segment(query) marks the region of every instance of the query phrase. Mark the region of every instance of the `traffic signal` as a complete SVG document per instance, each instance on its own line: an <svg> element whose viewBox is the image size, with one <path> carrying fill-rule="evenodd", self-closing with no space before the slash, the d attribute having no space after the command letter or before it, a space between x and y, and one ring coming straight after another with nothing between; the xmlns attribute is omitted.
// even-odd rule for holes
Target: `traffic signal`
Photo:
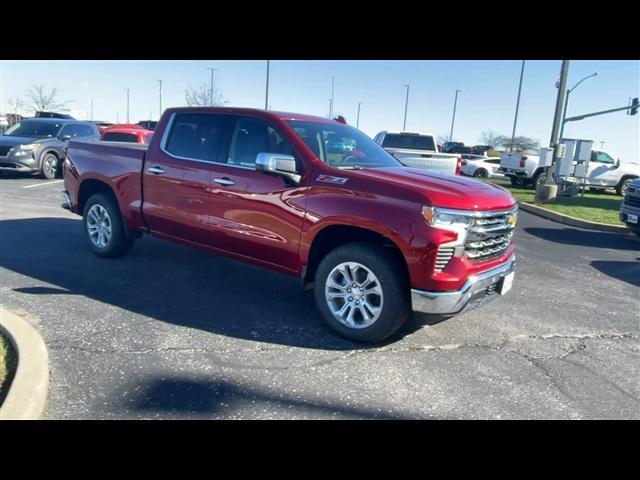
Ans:
<svg viewBox="0 0 640 480"><path fill-rule="evenodd" d="M634 115L638 113L639 102L639 98L638 97L634 97L631 104L631 108L628 113L630 115Z"/></svg>

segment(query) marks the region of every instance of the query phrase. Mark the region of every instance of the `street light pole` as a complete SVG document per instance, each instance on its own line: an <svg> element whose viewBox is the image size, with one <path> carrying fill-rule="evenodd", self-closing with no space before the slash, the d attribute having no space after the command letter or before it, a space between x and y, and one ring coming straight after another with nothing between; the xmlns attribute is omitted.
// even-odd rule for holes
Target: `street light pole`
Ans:
<svg viewBox="0 0 640 480"><path fill-rule="evenodd" d="M406 129L406 123L408 106L408 102L410 85L409 84L405 84L403 85L407 88L406 92L405 109L404 115L403 130L404 132Z"/></svg>
<svg viewBox="0 0 640 480"><path fill-rule="evenodd" d="M519 109L519 105L521 96L521 92L523 79L524 68L525 64L525 60L522 61L520 76L518 93L514 121L511 140L509 151L512 153L515 136L517 121Z"/></svg>
<svg viewBox="0 0 640 480"><path fill-rule="evenodd" d="M130 89L127 89L127 112L126 116L127 124L130 123L129 112L129 97Z"/></svg>
<svg viewBox="0 0 640 480"><path fill-rule="evenodd" d="M266 81L266 85L265 106L265 110L269 109L268 101L269 95L269 82L270 66L270 62L271 61L267 60Z"/></svg>
<svg viewBox="0 0 640 480"><path fill-rule="evenodd" d="M218 69L207 67L208 68L206 69L211 71L210 84L210 100L209 102L210 106L213 106L213 85L214 75L214 71L218 71Z"/></svg>
<svg viewBox="0 0 640 480"><path fill-rule="evenodd" d="M94 115L93 100L91 100L91 115L90 119L92 120L94 119L93 117Z"/></svg>
<svg viewBox="0 0 640 480"><path fill-rule="evenodd" d="M452 122L450 133L449 142L453 141L452 140L452 136L454 127L455 118L457 103L458 94L461 93L461 90L456 90L455 94L454 105L453 113Z"/></svg>
<svg viewBox="0 0 640 480"><path fill-rule="evenodd" d="M157 80L159 84L159 117L157 118L160 118L162 114L162 86L163 80L159 79L160 80Z"/></svg>
<svg viewBox="0 0 640 480"><path fill-rule="evenodd" d="M332 82L331 86L330 113L329 117L331 118L333 117L334 99L334 76L331 77Z"/></svg>
<svg viewBox="0 0 640 480"><path fill-rule="evenodd" d="M357 116L356 127L357 128L359 128L360 110L362 102L358 102Z"/></svg>
<svg viewBox="0 0 640 480"><path fill-rule="evenodd" d="M568 105L569 97L572 91L576 89L578 85L589 78L593 77L598 75L598 72L594 72L594 73L586 77L585 77L575 84L572 88L568 89L566 94L562 119L559 136L560 140L563 138L563 134L564 128L566 122L565 121L567 110Z"/></svg>

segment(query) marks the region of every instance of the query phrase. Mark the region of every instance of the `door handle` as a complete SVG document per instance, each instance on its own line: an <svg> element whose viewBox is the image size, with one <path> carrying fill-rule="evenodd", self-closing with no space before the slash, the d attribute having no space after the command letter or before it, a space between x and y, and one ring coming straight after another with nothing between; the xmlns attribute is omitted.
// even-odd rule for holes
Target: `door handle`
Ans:
<svg viewBox="0 0 640 480"><path fill-rule="evenodd" d="M212 181L215 182L215 183L226 186L234 185L235 183L234 181L226 177L223 178L217 178Z"/></svg>
<svg viewBox="0 0 640 480"><path fill-rule="evenodd" d="M149 172L157 175L160 174L164 174L165 172L165 170L160 167L155 166L153 167L149 167L148 170Z"/></svg>

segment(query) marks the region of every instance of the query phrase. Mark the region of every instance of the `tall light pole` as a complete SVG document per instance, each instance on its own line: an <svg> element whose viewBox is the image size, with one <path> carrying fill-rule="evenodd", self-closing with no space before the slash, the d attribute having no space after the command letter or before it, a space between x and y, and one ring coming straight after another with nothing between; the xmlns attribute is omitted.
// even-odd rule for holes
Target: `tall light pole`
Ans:
<svg viewBox="0 0 640 480"><path fill-rule="evenodd" d="M603 149L604 149L604 144L607 142L605 141L600 141L600 148Z"/></svg>
<svg viewBox="0 0 640 480"><path fill-rule="evenodd" d="M330 109L330 113L329 117L331 118L333 117L334 99L334 76L332 76L331 79L331 90Z"/></svg>
<svg viewBox="0 0 640 480"><path fill-rule="evenodd" d="M130 89L127 89L127 105L126 122L127 124L131 122L128 121L130 120L129 115L129 97Z"/></svg>
<svg viewBox="0 0 640 480"><path fill-rule="evenodd" d="M360 111L362 102L358 102L357 116L356 127L356 128L360 128L359 127Z"/></svg>
<svg viewBox="0 0 640 480"><path fill-rule="evenodd" d="M157 81L159 84L159 117L157 118L160 118L162 114L162 86L163 80L159 79Z"/></svg>
<svg viewBox="0 0 640 480"><path fill-rule="evenodd" d="M218 69L217 69L209 67L206 69L211 71L210 82L210 102L209 100L210 106L213 106L213 85L214 75L214 71L218 71Z"/></svg>
<svg viewBox="0 0 640 480"><path fill-rule="evenodd" d="M569 96L572 91L576 89L579 84L588 79L594 77L598 75L598 72L594 72L594 73L590 75L585 77L578 82L571 88L567 90L565 100L564 108L562 118L562 122L561 124L559 138L561 139L563 138L563 134L568 104Z"/></svg>
<svg viewBox="0 0 640 480"><path fill-rule="evenodd" d="M455 95L453 112L451 128L450 133L449 142L453 141L452 140L452 136L454 127L455 118L457 103L458 94L461 93L461 90L456 90Z"/></svg>
<svg viewBox="0 0 640 480"><path fill-rule="evenodd" d="M329 114L328 118L331 119L332 117L332 99L330 98L328 99L327 99L329 103Z"/></svg>
<svg viewBox="0 0 640 480"><path fill-rule="evenodd" d="M266 80L266 84L265 105L265 110L269 109L268 101L269 95L269 82L270 66L270 62L271 61L267 60Z"/></svg>
<svg viewBox="0 0 640 480"><path fill-rule="evenodd" d="M520 76L516 108L513 127L511 141L509 149L509 152L512 152L515 136L517 121L520 101L524 70L525 60L522 61Z"/></svg>
<svg viewBox="0 0 640 480"><path fill-rule="evenodd" d="M91 114L90 119L93 120L94 118L94 104L92 99L91 102Z"/></svg>
<svg viewBox="0 0 640 480"><path fill-rule="evenodd" d="M406 129L406 123L408 106L408 102L410 85L408 84L404 84L407 90L406 91L405 110L404 114L403 131L407 130Z"/></svg>

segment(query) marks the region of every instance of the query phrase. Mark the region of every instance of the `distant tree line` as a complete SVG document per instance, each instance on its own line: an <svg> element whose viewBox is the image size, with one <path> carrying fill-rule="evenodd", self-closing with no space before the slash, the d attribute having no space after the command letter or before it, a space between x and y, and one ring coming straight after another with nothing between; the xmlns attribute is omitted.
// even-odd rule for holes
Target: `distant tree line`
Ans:
<svg viewBox="0 0 640 480"><path fill-rule="evenodd" d="M519 151L534 150L539 148L540 144L539 140L530 137L519 135L521 136L515 136L512 141L511 136L503 135L489 130L481 133L480 140L481 144L490 146L494 149L500 147L507 149L511 148L515 151Z"/></svg>

